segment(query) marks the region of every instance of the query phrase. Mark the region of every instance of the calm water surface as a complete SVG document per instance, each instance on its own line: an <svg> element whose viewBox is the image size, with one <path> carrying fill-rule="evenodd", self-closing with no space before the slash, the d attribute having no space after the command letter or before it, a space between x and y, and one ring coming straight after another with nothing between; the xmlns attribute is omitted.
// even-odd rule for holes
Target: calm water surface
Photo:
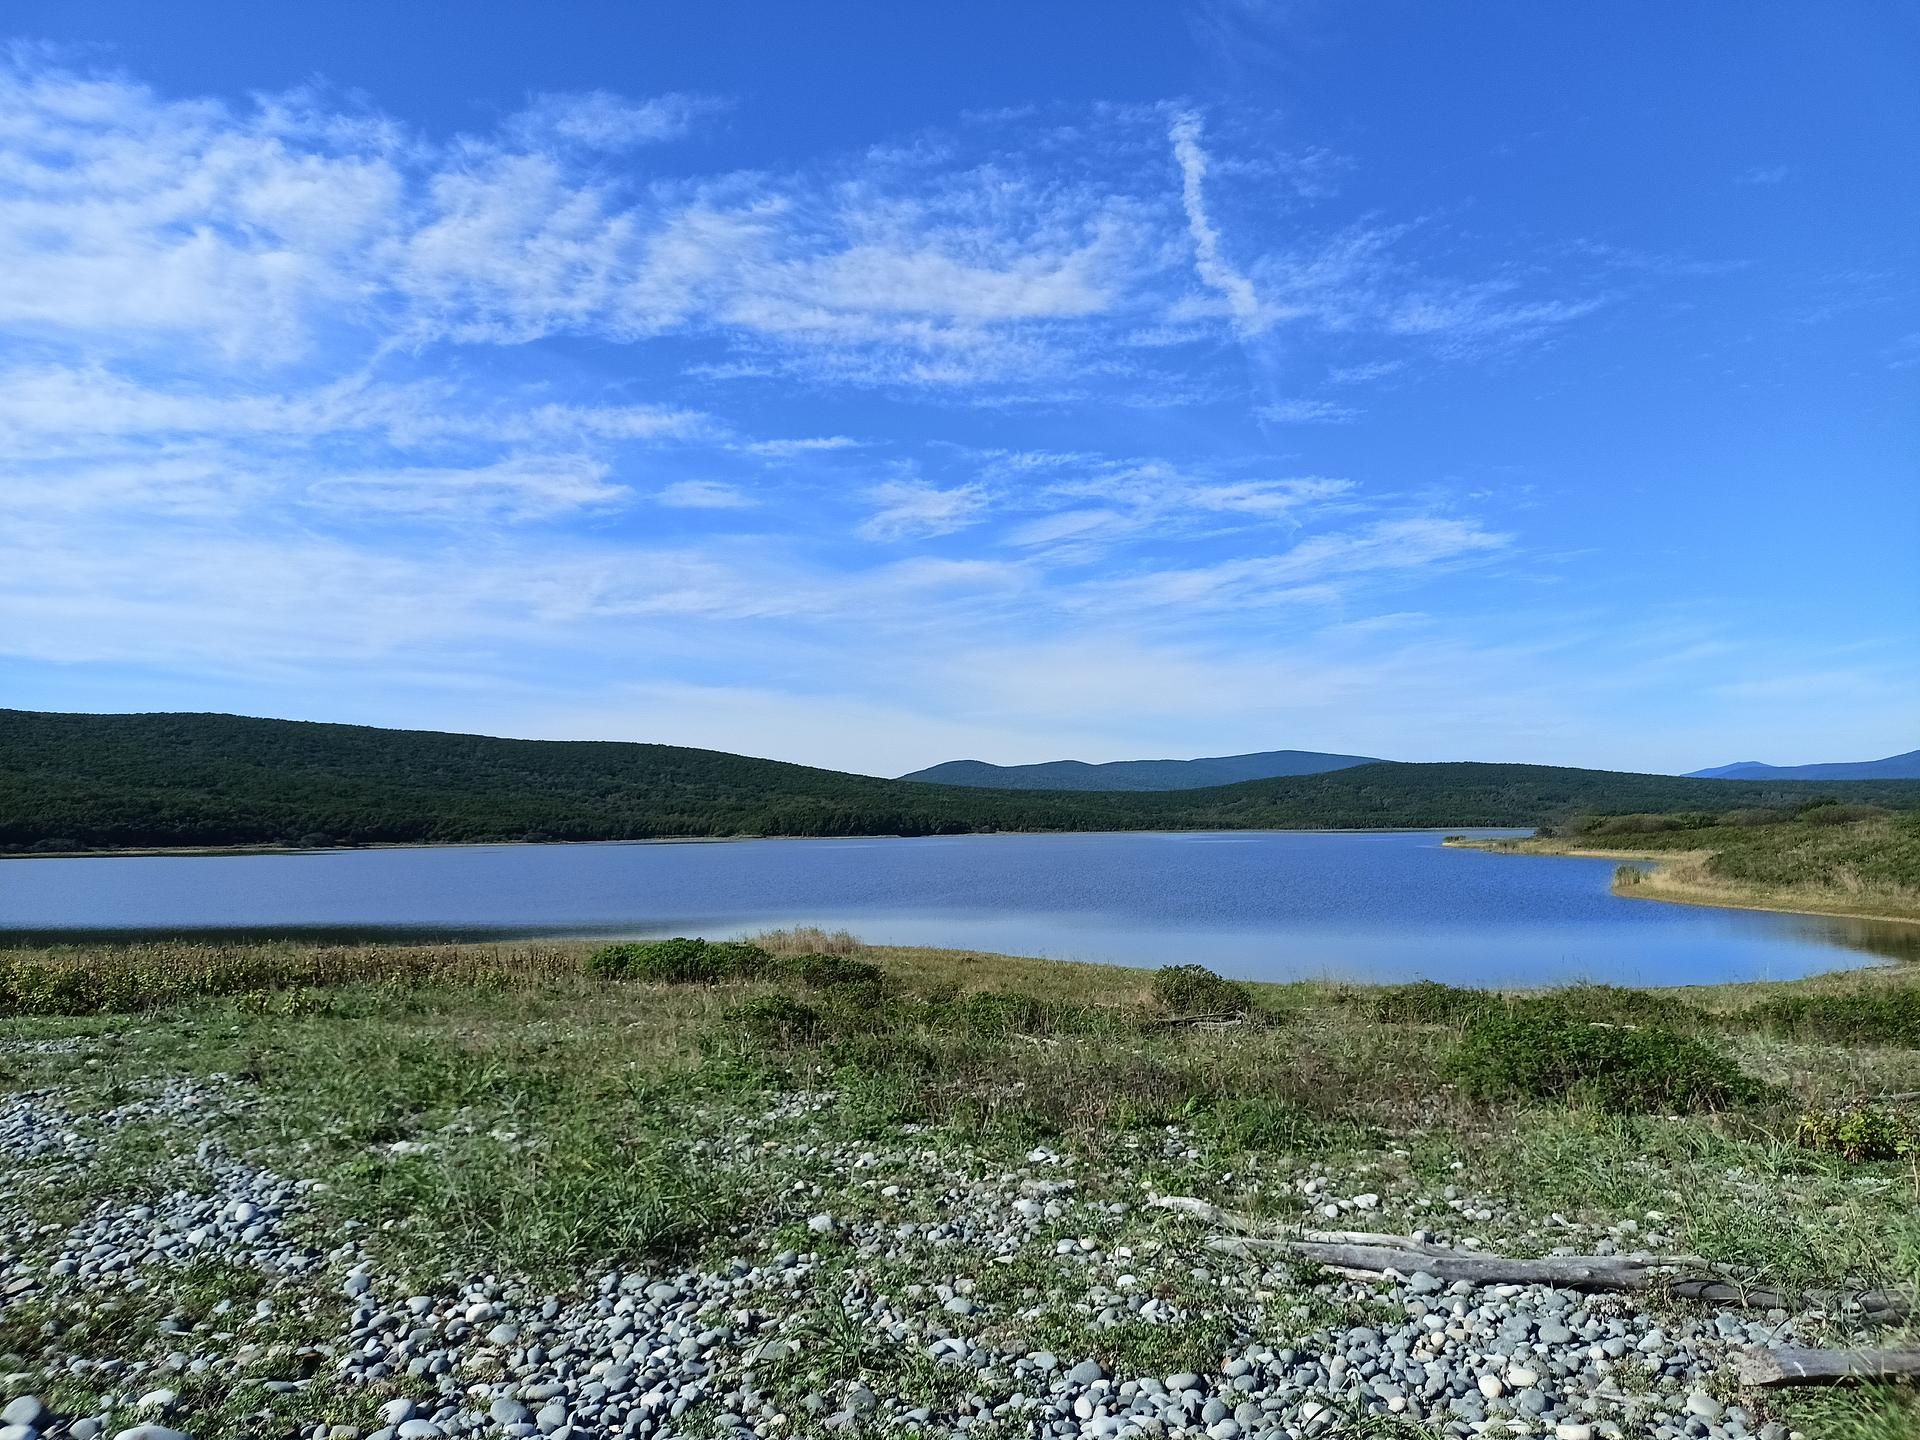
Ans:
<svg viewBox="0 0 1920 1440"><path fill-rule="evenodd" d="M1642 985L1785 978L1915 953L1920 929L1625 900L1608 893L1614 862L1488 854L1442 847L1440 833L1233 833L1025 835L667 844L529 845L245 856L24 859L0 862L0 929L21 940L74 931L472 936L727 936L796 923L850 929L869 942L919 944L1151 966L1193 960L1242 978L1432 979L1478 985L1548 984L1583 979Z"/></svg>

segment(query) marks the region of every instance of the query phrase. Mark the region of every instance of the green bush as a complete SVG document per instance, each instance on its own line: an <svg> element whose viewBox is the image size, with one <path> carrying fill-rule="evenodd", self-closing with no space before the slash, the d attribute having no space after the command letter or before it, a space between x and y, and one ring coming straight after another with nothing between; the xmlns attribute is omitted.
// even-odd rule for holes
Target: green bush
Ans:
<svg viewBox="0 0 1920 1440"><path fill-rule="evenodd" d="M1185 964L1161 968L1154 976L1151 989L1155 1000L1175 1015L1244 1014L1251 1008L1251 997L1244 987L1228 980L1201 965Z"/></svg>
<svg viewBox="0 0 1920 1440"><path fill-rule="evenodd" d="M1576 822L1576 833L1588 836L1645 835L1704 829L1716 824L1717 817L1711 814L1693 812L1652 814L1642 813L1585 817Z"/></svg>
<svg viewBox="0 0 1920 1440"><path fill-rule="evenodd" d="M1850 1160L1894 1160L1920 1154L1920 1127L1910 1115L1872 1106L1860 1105L1841 1110L1808 1112L1801 1117L1794 1140L1803 1148L1839 1154Z"/></svg>
<svg viewBox="0 0 1920 1440"><path fill-rule="evenodd" d="M605 977L682 984L710 984L754 978L766 972L771 962L765 951L745 942L711 942L696 938L678 937L655 942L614 944L598 948L587 960L588 971Z"/></svg>
<svg viewBox="0 0 1920 1440"><path fill-rule="evenodd" d="M1791 1038L1823 1040L1848 1044L1920 1047L1920 985L1851 994L1798 994L1772 999L1737 1013L1734 1022Z"/></svg>
<svg viewBox="0 0 1920 1440"><path fill-rule="evenodd" d="M1518 1002L1474 1019L1444 1068L1466 1093L1484 1099L1519 1098L1567 1100L1618 1113L1718 1110L1767 1098L1769 1090L1714 1047L1661 1026L1630 1028L1586 1021L1549 999Z"/></svg>
<svg viewBox="0 0 1920 1440"><path fill-rule="evenodd" d="M1368 994L1374 1017L1383 1022L1419 1024L1458 1024L1476 1017L1501 1004L1500 998L1482 991L1451 986L1430 980L1422 980L1413 983L1381 988Z"/></svg>
<svg viewBox="0 0 1920 1440"><path fill-rule="evenodd" d="M1812 805L1799 812L1798 819L1806 823L1820 825L1841 825L1888 817L1892 812L1880 806L1864 803L1830 802Z"/></svg>
<svg viewBox="0 0 1920 1440"><path fill-rule="evenodd" d="M761 1046L784 1046L810 1043L819 1037L824 1027L823 1017L811 1006L782 994L755 996L729 1008L722 1017L722 1027L732 1037Z"/></svg>
<svg viewBox="0 0 1920 1440"><path fill-rule="evenodd" d="M1548 1003L1573 1018L1593 1023L1639 1026L1652 1025L1680 1029L1699 1023L1704 1018L1697 1008L1673 996L1606 984L1585 983L1573 985L1537 996L1534 1003Z"/></svg>
<svg viewBox="0 0 1920 1440"><path fill-rule="evenodd" d="M875 963L839 954L811 953L790 958L783 962L783 970L810 988L817 989L856 984L879 984L884 982L884 971Z"/></svg>

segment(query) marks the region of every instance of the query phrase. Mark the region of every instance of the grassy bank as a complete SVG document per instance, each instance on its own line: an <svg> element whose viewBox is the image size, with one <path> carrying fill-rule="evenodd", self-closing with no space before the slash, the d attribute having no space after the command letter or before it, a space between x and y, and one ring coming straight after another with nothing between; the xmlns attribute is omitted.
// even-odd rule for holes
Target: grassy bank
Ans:
<svg viewBox="0 0 1920 1440"><path fill-rule="evenodd" d="M1194 1223L1143 1206L1150 1193L1189 1194L1274 1221L1444 1235L1503 1254L1644 1247L1736 1264L1767 1285L1920 1283L1920 1169L1911 1104L1870 1098L1920 1091L1920 977L1899 969L1772 986L1641 993L1597 987L1513 998L1439 987L1234 986L1210 977L905 949L808 934L737 948L158 946L8 952L0 965L1 1223L8 1227L0 1370L67 1413L125 1412L136 1391L166 1388L194 1440L344 1426L370 1436L379 1403L434 1391L434 1373L373 1375L353 1358L382 1328L341 1294L366 1273L388 1314L492 1282L494 1307L585 1304L609 1275L717 1276L712 1325L749 1313L755 1344L729 1351L673 1433L718 1435L749 1392L784 1433L896 1428L1025 1433L1021 1355L1093 1364L1110 1377L1220 1373L1230 1359L1427 1312L1402 1289L1210 1252ZM1775 1420L1812 1436L1906 1436L1920 1418L1898 1395L1781 1398L1740 1392L1713 1312L1647 1295L1582 1307L1590 1323L1700 1338L1664 1371L1622 1363L1592 1396L1556 1381L1602 1434L1651 1434L1692 1393L1738 1407L1748 1434ZM193 1249L166 1207L198 1193L233 1209L232 1167L283 1178L265 1209L291 1262ZM1275 1388L1276 1421L1319 1434L1308 1407L1361 1397L1340 1433L1447 1435L1465 1412L1414 1416L1321 1380L1306 1401ZM138 1206L136 1262L84 1287L53 1259L74 1235L107 1234ZM515 1387L525 1345L473 1338L447 1384ZM1778 1316L1803 1343L1853 1334L1844 1315ZM1543 1435L1502 1396L1484 1417ZM928 1357L958 1343L969 1364Z"/></svg>
<svg viewBox="0 0 1920 1440"><path fill-rule="evenodd" d="M1825 803L1796 811L1749 809L1715 813L1599 816L1526 839L1453 841L1486 850L1654 862L1650 868L1624 867L1616 876L1616 894L1688 903L1896 920L1920 920L1920 815L1888 813L1871 806Z"/></svg>

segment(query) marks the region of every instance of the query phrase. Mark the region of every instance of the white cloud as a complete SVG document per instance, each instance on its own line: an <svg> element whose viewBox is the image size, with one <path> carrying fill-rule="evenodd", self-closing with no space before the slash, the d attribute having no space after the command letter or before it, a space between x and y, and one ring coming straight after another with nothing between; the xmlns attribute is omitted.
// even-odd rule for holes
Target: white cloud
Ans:
<svg viewBox="0 0 1920 1440"><path fill-rule="evenodd" d="M535 148L557 142L610 151L680 138L688 132L697 118L720 107L717 101L677 93L636 102L603 90L580 93L544 93L533 96L527 108L510 118L503 127L505 134L518 145Z"/></svg>
<svg viewBox="0 0 1920 1440"><path fill-rule="evenodd" d="M310 483L304 491L307 502L337 510L434 519L498 519L512 522L550 519L577 511L607 507L626 499L629 491L608 479L608 465L582 456L516 456L488 465L473 467L415 467L331 473Z"/></svg>
<svg viewBox="0 0 1920 1440"><path fill-rule="evenodd" d="M1234 558L1200 566L1157 569L1088 584L1075 596L1080 605L1099 611L1119 602L1138 607L1171 607L1194 615L1218 608L1331 603L1345 599L1356 581L1403 581L1450 564L1477 558L1508 546L1511 536L1487 530L1475 521L1442 517L1404 517L1374 522L1357 530L1312 535L1282 553Z"/></svg>
<svg viewBox="0 0 1920 1440"><path fill-rule="evenodd" d="M1384 360L1334 367L1328 373L1328 381L1337 384L1363 384L1384 378L1403 369L1406 362L1402 360Z"/></svg>
<svg viewBox="0 0 1920 1440"><path fill-rule="evenodd" d="M1277 481L1255 481L1195 486L1187 495L1190 503L1202 509L1270 516L1291 515L1303 507L1349 495L1355 488L1351 480L1322 477L1304 477Z"/></svg>
<svg viewBox="0 0 1920 1440"><path fill-rule="evenodd" d="M982 517L988 503L984 487L976 484L944 488L919 481L890 481L870 488L866 495L877 507L858 532L875 541L933 537L953 533L973 524Z"/></svg>
<svg viewBox="0 0 1920 1440"><path fill-rule="evenodd" d="M1361 412L1355 408L1328 401L1308 398L1292 398L1272 401L1255 407L1255 412L1262 420L1280 424L1345 423L1355 420Z"/></svg>
<svg viewBox="0 0 1920 1440"><path fill-rule="evenodd" d="M1788 179L1791 173L1790 167L1783 165L1751 167L1735 178L1735 183L1745 185L1768 186L1778 185Z"/></svg>
<svg viewBox="0 0 1920 1440"><path fill-rule="evenodd" d="M1203 283L1223 296L1237 331L1255 335L1270 324L1251 281L1232 267L1222 254L1220 237L1207 209L1204 189L1209 157L1201 145L1201 120L1194 112L1181 112L1172 119L1169 135L1182 178L1182 200L1194 252L1194 269Z"/></svg>
<svg viewBox="0 0 1920 1440"><path fill-rule="evenodd" d="M712 480L686 480L673 483L656 492L653 497L657 503L673 508L723 510L751 509L760 502L734 486Z"/></svg>
<svg viewBox="0 0 1920 1440"><path fill-rule="evenodd" d="M750 453L769 459L790 459L801 455L857 448L863 443L846 436L832 436L763 440L748 443L744 448Z"/></svg>

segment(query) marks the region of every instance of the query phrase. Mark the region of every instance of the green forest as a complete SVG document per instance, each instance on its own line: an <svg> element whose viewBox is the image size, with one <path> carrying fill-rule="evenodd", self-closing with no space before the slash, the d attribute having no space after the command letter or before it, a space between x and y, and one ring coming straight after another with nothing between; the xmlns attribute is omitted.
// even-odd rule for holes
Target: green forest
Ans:
<svg viewBox="0 0 1920 1440"><path fill-rule="evenodd" d="M1749 807L1795 811L1823 800L1920 809L1920 781L1741 782L1511 764L1370 764L1333 772L1174 792L1092 793L983 790L875 778L698 749L623 742L524 740L205 714L91 715L0 710L0 847L13 852L125 848L885 834L915 835L1010 830L1465 827L1562 825L1591 814L1679 814Z"/></svg>

